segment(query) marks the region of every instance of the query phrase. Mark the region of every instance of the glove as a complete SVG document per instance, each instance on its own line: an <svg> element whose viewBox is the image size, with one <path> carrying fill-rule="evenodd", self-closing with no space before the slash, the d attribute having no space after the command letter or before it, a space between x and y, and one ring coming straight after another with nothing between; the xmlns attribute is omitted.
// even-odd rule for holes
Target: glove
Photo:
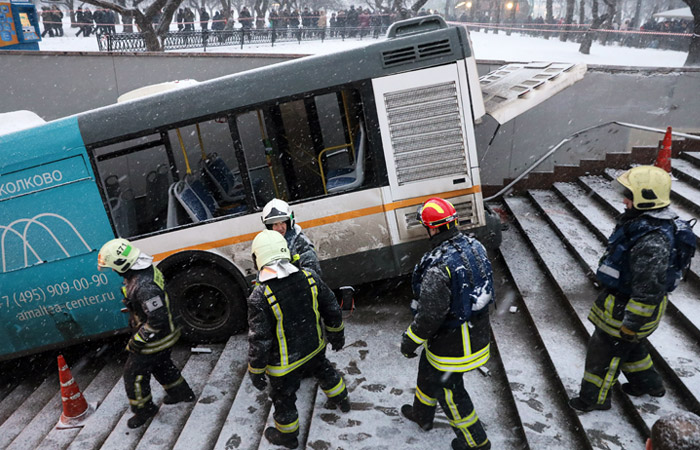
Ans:
<svg viewBox="0 0 700 450"><path fill-rule="evenodd" d="M414 342L405 332L402 336L401 348L401 352L405 358L413 358L419 356L415 352L419 345Z"/></svg>
<svg viewBox="0 0 700 450"><path fill-rule="evenodd" d="M133 353L141 353L142 351L145 347L146 343L140 340L136 340L136 335L134 335L129 341L126 348L129 351Z"/></svg>
<svg viewBox="0 0 700 450"><path fill-rule="evenodd" d="M345 343L345 339L344 332L330 332L327 334L327 338L330 344L333 351L339 351L344 347Z"/></svg>
<svg viewBox="0 0 700 450"><path fill-rule="evenodd" d="M251 380L254 387L260 391L264 391L266 389L267 383L266 377L265 373L258 373L248 372Z"/></svg>
<svg viewBox="0 0 700 450"><path fill-rule="evenodd" d="M639 339L637 333L631 330L625 326L623 325L620 329L620 336L622 340L627 342L634 343L638 343Z"/></svg>

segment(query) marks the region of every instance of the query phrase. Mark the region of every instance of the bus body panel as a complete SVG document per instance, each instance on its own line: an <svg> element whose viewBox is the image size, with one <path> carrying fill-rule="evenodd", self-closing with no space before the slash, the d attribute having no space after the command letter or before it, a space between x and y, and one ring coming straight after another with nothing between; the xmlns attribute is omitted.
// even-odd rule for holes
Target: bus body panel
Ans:
<svg viewBox="0 0 700 450"><path fill-rule="evenodd" d="M137 100L111 105L78 115L81 130L86 146L101 142L108 142L128 136L137 136L141 130L165 129L196 117L211 118L223 115L227 111L288 97L294 93L303 94L311 86L318 90L392 74L416 70L436 65L451 63L472 55L465 29L452 27L444 29L380 42L363 47L332 54L312 56L259 68L202 82L196 85ZM413 52L415 57L409 60L393 58L395 54Z"/></svg>
<svg viewBox="0 0 700 450"><path fill-rule="evenodd" d="M19 353L64 342L70 343L87 337L124 328L128 323L121 311L120 278L115 274L98 272L96 264L98 249L113 235L74 117L10 135L1 145L15 155L15 159L4 159L0 181L0 308L1 326L0 359ZM22 170L12 170L20 165L8 161L24 161Z"/></svg>

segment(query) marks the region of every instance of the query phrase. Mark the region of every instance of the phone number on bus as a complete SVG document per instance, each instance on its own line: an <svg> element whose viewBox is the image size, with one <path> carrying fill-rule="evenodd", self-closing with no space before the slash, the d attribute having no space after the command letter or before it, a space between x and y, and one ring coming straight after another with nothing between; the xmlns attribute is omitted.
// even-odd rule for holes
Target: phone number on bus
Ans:
<svg viewBox="0 0 700 450"><path fill-rule="evenodd" d="M42 287L31 288L20 292L15 292L10 295L2 295L0 298L0 307L4 307L9 308L11 303L13 303L20 308L30 303L34 302L45 301L49 298L58 297L72 293L82 291L94 287L99 287L107 285L109 281L105 273L91 275L90 279L83 277L75 279L71 281L64 281L59 283L55 283Z"/></svg>

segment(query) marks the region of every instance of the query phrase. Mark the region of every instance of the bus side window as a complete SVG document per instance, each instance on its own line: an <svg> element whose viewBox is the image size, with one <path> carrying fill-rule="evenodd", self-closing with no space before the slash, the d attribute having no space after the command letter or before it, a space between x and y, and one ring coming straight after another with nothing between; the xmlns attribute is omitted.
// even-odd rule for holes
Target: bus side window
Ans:
<svg viewBox="0 0 700 450"><path fill-rule="evenodd" d="M266 106L237 116L236 123L238 134L248 168L257 207L262 208L266 202L275 197L290 201L295 201L323 196L331 192L325 187L329 177L352 172L355 167L359 138L365 136L359 134L362 112L356 92L348 90L334 92ZM356 189L364 183L358 178L347 190ZM333 192L338 192L344 189L337 189Z"/></svg>
<svg viewBox="0 0 700 450"><path fill-rule="evenodd" d="M171 183L170 163L165 146L160 135L155 134L94 149L94 158L105 196L105 201L117 233L120 237L129 238L164 228L167 209L167 186ZM165 185L165 195L158 191Z"/></svg>
<svg viewBox="0 0 700 450"><path fill-rule="evenodd" d="M200 199L211 211L215 217L245 212L247 208L245 204L245 196L242 179L236 158L229 128L226 122L212 120L169 130L169 136L179 171L180 178L191 187Z"/></svg>

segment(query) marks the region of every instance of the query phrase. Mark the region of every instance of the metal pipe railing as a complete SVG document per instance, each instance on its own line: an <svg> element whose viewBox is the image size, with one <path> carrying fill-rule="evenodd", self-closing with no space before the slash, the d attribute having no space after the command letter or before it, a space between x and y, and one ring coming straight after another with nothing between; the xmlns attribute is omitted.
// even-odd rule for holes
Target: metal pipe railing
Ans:
<svg viewBox="0 0 700 450"><path fill-rule="evenodd" d="M483 200L486 202L491 201L499 197L510 190L516 184L528 175L543 162L553 154L566 143L586 132L609 125L616 125L624 127L665 134L667 130L649 127L630 123L615 121L608 122L588 127L580 130L563 139L507 185L501 189L495 194ZM700 140L700 136L671 131L672 135L693 140Z"/></svg>

